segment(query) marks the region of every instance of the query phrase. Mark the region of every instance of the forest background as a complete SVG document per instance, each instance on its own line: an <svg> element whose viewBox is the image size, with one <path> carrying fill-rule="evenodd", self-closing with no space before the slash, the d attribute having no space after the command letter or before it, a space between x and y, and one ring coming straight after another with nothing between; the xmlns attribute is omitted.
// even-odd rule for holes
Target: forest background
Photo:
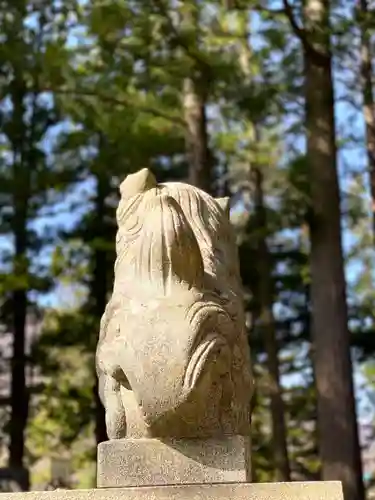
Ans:
<svg viewBox="0 0 375 500"><path fill-rule="evenodd" d="M94 359L100 319L112 287L118 185L127 174L149 166L160 181L183 180L231 201L231 217L238 240L247 311L247 324L257 384L252 418L254 481L336 479L343 481L346 500L361 500L371 489L375 471L374 442L375 337L374 332L375 112L373 91L374 11L368 1L326 0L284 1L270 0L176 1L0 0L0 273L1 341L0 404L2 462L13 468L27 467L31 472L31 488L49 481L45 458L66 457L75 473L69 479L73 488L94 485L96 443L106 439L103 409L98 399Z"/></svg>

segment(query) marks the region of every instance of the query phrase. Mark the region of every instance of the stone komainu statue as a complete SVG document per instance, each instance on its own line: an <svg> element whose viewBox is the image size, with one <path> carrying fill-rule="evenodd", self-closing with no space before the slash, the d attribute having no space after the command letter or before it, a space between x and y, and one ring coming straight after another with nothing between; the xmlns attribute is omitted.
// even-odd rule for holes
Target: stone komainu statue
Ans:
<svg viewBox="0 0 375 500"><path fill-rule="evenodd" d="M121 198L117 211L118 231L116 241L117 258L113 293L102 318L96 359L100 395L106 411L107 432L110 439L129 437L195 437L204 438L226 435L248 435L250 426L250 403L253 385L250 368L249 350L246 335L236 246L229 221L228 199L215 199L195 187L180 183L157 184L153 174L146 168L139 172L128 176L120 186Z"/></svg>

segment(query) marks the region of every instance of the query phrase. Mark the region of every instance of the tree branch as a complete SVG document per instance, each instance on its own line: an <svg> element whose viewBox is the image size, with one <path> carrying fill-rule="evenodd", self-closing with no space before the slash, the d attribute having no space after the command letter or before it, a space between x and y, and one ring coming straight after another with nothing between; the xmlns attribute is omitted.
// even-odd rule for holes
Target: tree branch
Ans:
<svg viewBox="0 0 375 500"><path fill-rule="evenodd" d="M301 42L304 52L314 60L315 64L323 66L330 62L330 58L329 54L317 50L311 43L308 38L308 32L298 24L294 15L292 7L287 0L283 0L283 9L268 9L260 3L256 3L253 7L254 10L272 15L278 15L282 14L286 16L294 33ZM238 2L234 1L232 8L236 10L243 10L248 9L248 6L243 6Z"/></svg>
<svg viewBox="0 0 375 500"><path fill-rule="evenodd" d="M293 10L288 0L283 0L284 12L289 21L289 22L294 33L299 39L301 43L305 53L313 59L316 64L323 66L330 62L330 55L318 50L312 45L308 39L307 32L306 30L299 26L294 15Z"/></svg>
<svg viewBox="0 0 375 500"><path fill-rule="evenodd" d="M288 19L293 30L296 35L301 41L303 45L307 42L306 37L306 33L304 29L299 26L296 20L291 6L288 1L289 0L283 0L284 12Z"/></svg>
<svg viewBox="0 0 375 500"><path fill-rule="evenodd" d="M185 127L184 121L178 117L170 115L150 106L135 103L131 98L128 99L124 98L120 99L99 93L93 90L85 89L66 89L58 88L56 89L43 87L40 91L47 92L52 92L56 94L83 97L93 97L107 103L128 107L139 107L140 111L156 117L162 118L175 123L180 126Z"/></svg>

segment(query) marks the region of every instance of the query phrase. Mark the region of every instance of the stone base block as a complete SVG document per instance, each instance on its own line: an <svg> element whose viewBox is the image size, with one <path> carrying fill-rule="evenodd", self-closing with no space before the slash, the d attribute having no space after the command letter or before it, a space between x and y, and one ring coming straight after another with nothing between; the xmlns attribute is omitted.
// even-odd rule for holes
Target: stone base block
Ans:
<svg viewBox="0 0 375 500"><path fill-rule="evenodd" d="M134 439L121 439L104 442L98 445L97 470L97 488L193 484L245 482L250 481L250 438L239 436L232 436L225 439L151 439L144 438Z"/></svg>
<svg viewBox="0 0 375 500"><path fill-rule="evenodd" d="M149 487L81 490L60 490L44 492L14 493L8 493L0 494L0 500L229 500L343 500L342 488L340 482L308 482L304 483L283 483L251 484L247 483L237 484L193 485Z"/></svg>

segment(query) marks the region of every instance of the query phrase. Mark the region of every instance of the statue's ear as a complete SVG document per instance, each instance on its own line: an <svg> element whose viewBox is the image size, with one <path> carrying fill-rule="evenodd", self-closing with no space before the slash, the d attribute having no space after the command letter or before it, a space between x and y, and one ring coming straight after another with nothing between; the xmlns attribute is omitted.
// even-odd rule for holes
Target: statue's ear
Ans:
<svg viewBox="0 0 375 500"><path fill-rule="evenodd" d="M147 168L145 168L133 174L129 174L121 184L119 188L120 192L122 198L130 198L135 195L142 193L152 188L156 187L157 184L156 179L152 172Z"/></svg>
<svg viewBox="0 0 375 500"><path fill-rule="evenodd" d="M230 198L228 197L224 197L222 198L216 198L217 203L219 204L225 214L227 215L227 216L229 220L230 214Z"/></svg>

